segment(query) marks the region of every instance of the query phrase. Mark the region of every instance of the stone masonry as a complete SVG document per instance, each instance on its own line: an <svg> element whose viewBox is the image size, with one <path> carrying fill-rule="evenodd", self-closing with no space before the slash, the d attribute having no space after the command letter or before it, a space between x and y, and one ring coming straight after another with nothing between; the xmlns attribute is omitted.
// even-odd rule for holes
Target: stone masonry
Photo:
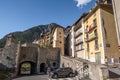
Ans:
<svg viewBox="0 0 120 80"><path fill-rule="evenodd" d="M85 60L78 58L77 59L75 58L69 57L61 56L61 65L59 66L64 67L71 67L76 73L77 71L77 75L78 79L82 79L85 80L86 78L90 78L92 80L103 80L108 78L109 76L107 67L104 66L104 65L92 63L86 60Z"/></svg>

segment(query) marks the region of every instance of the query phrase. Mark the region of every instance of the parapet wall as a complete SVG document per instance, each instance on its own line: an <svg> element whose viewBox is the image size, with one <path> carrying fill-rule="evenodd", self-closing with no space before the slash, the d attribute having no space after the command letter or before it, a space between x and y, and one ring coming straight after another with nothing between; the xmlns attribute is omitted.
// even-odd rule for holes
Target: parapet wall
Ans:
<svg viewBox="0 0 120 80"><path fill-rule="evenodd" d="M77 71L77 78L80 79L90 78L92 80L102 80L107 79L109 74L108 75L108 70L106 66L99 64L92 63L86 60L82 59L79 58L79 59L74 58L70 57L61 56L61 65L59 66L64 67L70 67L75 71Z"/></svg>

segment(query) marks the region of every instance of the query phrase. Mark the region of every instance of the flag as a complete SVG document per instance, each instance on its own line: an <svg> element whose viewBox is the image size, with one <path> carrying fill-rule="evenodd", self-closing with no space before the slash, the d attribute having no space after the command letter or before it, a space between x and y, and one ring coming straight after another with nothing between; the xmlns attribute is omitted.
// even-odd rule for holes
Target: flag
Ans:
<svg viewBox="0 0 120 80"><path fill-rule="evenodd" d="M93 28L92 27L91 25L88 27L89 31Z"/></svg>
<svg viewBox="0 0 120 80"><path fill-rule="evenodd" d="M89 28L87 27L86 29L86 33L88 33L89 32Z"/></svg>

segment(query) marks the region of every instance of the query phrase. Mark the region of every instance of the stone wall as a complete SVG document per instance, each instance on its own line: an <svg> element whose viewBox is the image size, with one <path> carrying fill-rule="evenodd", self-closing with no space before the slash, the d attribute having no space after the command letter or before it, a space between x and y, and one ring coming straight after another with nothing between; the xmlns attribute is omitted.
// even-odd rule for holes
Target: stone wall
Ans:
<svg viewBox="0 0 120 80"><path fill-rule="evenodd" d="M21 73L20 74L21 66L22 64L28 62L31 66L31 73L32 71L34 75L34 73L37 74L43 72L45 72L47 67L59 67L60 63L60 55L61 51L60 53L60 48L41 48L38 46L19 46L19 50L17 55L18 55L16 62L17 61L16 71L16 75L20 75ZM57 64L55 65L57 66L53 66L53 63Z"/></svg>
<svg viewBox="0 0 120 80"><path fill-rule="evenodd" d="M37 47L21 47L20 52L20 54L19 59L20 57L19 62L21 63L25 61L30 61L36 63L37 63L38 49Z"/></svg>
<svg viewBox="0 0 120 80"><path fill-rule="evenodd" d="M1 50L3 51L1 53L0 51L1 55L0 59L2 64L9 68L13 68L15 66L16 62L15 63L16 58L17 46L16 44L11 44L13 45L7 46Z"/></svg>
<svg viewBox="0 0 120 80"><path fill-rule="evenodd" d="M43 62L45 65L45 67L53 67L53 64L54 62L56 65L54 67L59 67L60 65L60 48L39 48L39 51L37 65L37 70L39 74L40 70L40 67Z"/></svg>
<svg viewBox="0 0 120 80"><path fill-rule="evenodd" d="M92 63L86 60L80 59L81 58L77 59L71 57L67 57L61 56L61 67L71 67L74 71L78 71L76 72L78 73L76 77L79 79L91 78L89 79L94 80L103 80L108 78L108 71L107 67L106 67L103 65Z"/></svg>

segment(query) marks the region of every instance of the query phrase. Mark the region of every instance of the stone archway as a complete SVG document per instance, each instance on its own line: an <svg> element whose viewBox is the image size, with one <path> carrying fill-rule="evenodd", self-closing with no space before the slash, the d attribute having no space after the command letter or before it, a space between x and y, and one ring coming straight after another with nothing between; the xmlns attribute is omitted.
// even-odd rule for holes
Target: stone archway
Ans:
<svg viewBox="0 0 120 80"><path fill-rule="evenodd" d="M41 63L40 66L40 72L46 72L46 64L45 63Z"/></svg>
<svg viewBox="0 0 120 80"><path fill-rule="evenodd" d="M31 75L36 73L36 63L29 61L26 61L22 62L19 66L19 75Z"/></svg>

